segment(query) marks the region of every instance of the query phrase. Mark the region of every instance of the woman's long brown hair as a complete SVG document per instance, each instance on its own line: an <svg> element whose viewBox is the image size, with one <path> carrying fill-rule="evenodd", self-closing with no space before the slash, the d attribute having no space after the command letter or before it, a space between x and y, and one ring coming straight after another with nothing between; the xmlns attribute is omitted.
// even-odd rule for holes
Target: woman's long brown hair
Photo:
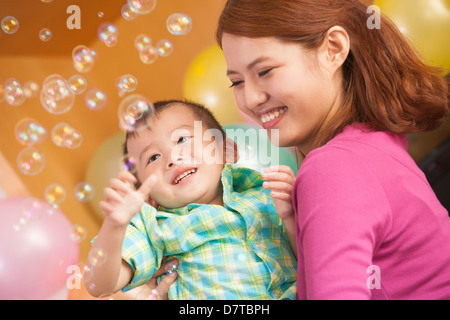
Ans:
<svg viewBox="0 0 450 320"><path fill-rule="evenodd" d="M360 122L370 124L374 129L403 134L433 130L439 127L445 119L449 111L449 94L448 83L444 79L442 70L426 65L408 41L388 18L381 17L380 29L368 29L367 22L370 16L367 12L367 7L357 0L228 0L220 17L217 32L217 41L221 46L223 33L253 38L264 37L273 37L285 42L296 42L309 49L315 49L319 47L331 26L342 26L350 36L350 52L343 66L343 89L344 95L343 104L335 115L320 131L316 137L315 148L323 145L344 129L347 125Z"/></svg>

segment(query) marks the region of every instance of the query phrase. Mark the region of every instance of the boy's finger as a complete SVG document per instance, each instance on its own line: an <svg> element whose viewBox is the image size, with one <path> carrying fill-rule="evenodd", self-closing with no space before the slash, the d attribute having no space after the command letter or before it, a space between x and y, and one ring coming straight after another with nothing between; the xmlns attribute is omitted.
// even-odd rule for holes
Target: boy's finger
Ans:
<svg viewBox="0 0 450 320"><path fill-rule="evenodd" d="M150 193L157 181L157 177L155 175L151 175L144 181L137 191L143 195L145 200L150 196Z"/></svg>
<svg viewBox="0 0 450 320"><path fill-rule="evenodd" d="M128 171L121 171L118 175L118 179L122 180L122 181L130 183L135 184L137 181L136 177L131 173Z"/></svg>

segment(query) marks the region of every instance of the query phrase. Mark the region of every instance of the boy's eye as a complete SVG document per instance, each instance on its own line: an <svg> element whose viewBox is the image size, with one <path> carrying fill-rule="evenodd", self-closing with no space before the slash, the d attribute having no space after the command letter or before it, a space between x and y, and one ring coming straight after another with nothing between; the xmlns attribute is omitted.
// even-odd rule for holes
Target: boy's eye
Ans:
<svg viewBox="0 0 450 320"><path fill-rule="evenodd" d="M187 136L183 136L179 138L177 142L177 144L180 144L185 142L191 138L192 137Z"/></svg>
<svg viewBox="0 0 450 320"><path fill-rule="evenodd" d="M151 156L148 161L147 164L149 164L153 162L159 158L160 156L159 154L155 154Z"/></svg>

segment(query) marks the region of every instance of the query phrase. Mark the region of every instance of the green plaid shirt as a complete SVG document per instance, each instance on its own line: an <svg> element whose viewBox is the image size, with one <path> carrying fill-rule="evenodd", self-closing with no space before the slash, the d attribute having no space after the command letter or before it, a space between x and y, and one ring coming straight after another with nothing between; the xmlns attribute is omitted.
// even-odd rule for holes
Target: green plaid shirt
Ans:
<svg viewBox="0 0 450 320"><path fill-rule="evenodd" d="M123 259L128 262L134 271L133 279L122 291L126 291L146 283L161 265L163 256L176 257L179 261L177 281L170 287L168 294L169 299L295 299L296 291L296 260L291 250L284 226L276 213L273 201L268 191L262 187L262 178L259 173L247 168L235 168L226 164L222 174L224 206L199 204L191 204L183 208L158 210L145 203L140 212L133 218L128 227L123 245L122 254Z"/></svg>

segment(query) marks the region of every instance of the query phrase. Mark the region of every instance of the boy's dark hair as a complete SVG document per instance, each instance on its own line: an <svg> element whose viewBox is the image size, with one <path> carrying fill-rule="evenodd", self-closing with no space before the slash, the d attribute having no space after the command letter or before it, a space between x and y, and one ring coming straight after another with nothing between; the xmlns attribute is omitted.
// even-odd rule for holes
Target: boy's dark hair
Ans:
<svg viewBox="0 0 450 320"><path fill-rule="evenodd" d="M157 116L164 110L178 104L185 106L193 112L194 118L202 122L203 126L204 126L208 129L216 129L220 131L222 135L223 139L225 139L226 135L224 130L211 111L203 105L192 101L186 100L180 100L173 99L169 100L164 100L158 101L153 104L154 108L154 114L150 113L144 113L142 118L137 121L142 122L147 122L151 116ZM139 130L134 131L127 131L124 144L123 145L123 155L128 155L127 143L128 139L137 135Z"/></svg>

